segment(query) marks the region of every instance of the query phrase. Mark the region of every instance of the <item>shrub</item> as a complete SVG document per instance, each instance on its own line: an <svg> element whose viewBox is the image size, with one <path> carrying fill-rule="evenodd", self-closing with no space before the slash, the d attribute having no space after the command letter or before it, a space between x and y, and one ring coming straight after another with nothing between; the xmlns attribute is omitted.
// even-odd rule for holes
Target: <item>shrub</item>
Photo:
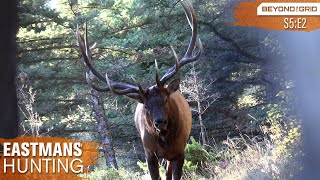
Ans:
<svg viewBox="0 0 320 180"><path fill-rule="evenodd" d="M191 143L186 145L185 152L185 156L186 162L191 162L191 165L194 166L199 166L208 161L209 157L210 157L209 153L205 150L203 146L192 137L190 138L191 142Z"/></svg>
<svg viewBox="0 0 320 180"><path fill-rule="evenodd" d="M183 169L187 171L193 172L197 172L196 171L198 167L198 166L193 164L191 161L185 160L184 162Z"/></svg>
<svg viewBox="0 0 320 180"><path fill-rule="evenodd" d="M144 176L142 177L150 176L149 173L148 166L146 162L144 162L138 161L137 164L144 172ZM165 179L165 170L163 166L161 164L159 167L159 173L161 178L164 179Z"/></svg>
<svg viewBox="0 0 320 180"><path fill-rule="evenodd" d="M270 139L276 147L274 152L279 156L292 156L292 151L290 151L300 144L301 132L301 123L295 116L291 116L287 115L286 108L284 108L276 104L270 105L272 104L268 105L267 115L267 119L266 124L268 124L261 127L261 128L264 134L268 135Z"/></svg>
<svg viewBox="0 0 320 180"><path fill-rule="evenodd" d="M87 174L82 174L81 177L86 179L95 180L122 180L133 179L137 179L142 175L138 172L131 172L122 167L117 170L118 169L113 168L109 168L105 166L102 168L97 168L93 171Z"/></svg>
<svg viewBox="0 0 320 180"><path fill-rule="evenodd" d="M83 177L90 179L97 180L112 179L116 180L120 180L123 178L121 178L119 173L118 170L117 170L113 168L104 168L102 169L96 169L92 172L89 174L87 174Z"/></svg>

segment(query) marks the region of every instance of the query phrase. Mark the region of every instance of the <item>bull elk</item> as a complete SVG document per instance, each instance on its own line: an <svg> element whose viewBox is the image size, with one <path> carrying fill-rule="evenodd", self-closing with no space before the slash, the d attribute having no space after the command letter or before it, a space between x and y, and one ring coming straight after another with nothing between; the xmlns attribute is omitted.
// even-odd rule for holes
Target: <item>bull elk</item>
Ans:
<svg viewBox="0 0 320 180"><path fill-rule="evenodd" d="M88 70L87 73L91 73L107 85L106 87L99 87L91 83L89 83L93 88L99 91L110 91L118 95L124 95L138 101L135 113L135 125L141 137L151 177L154 180L160 179L159 172L158 158L163 158L167 160L166 175L167 179L172 179L172 175L177 180L181 178L182 174L182 169L184 161L184 149L187 143L191 129L192 121L192 115L187 101L179 91L180 79L178 78L174 80L167 85L164 84L175 75L183 65L199 60L200 54L200 47L196 48L198 23L195 12L190 1L188 0L185 2L180 1L183 8L192 31L190 42L185 54L179 61L173 49L176 60L175 65L168 70L162 78L159 77L157 61L155 61L156 73L156 84L146 89L145 89L138 83L135 85L113 81L109 79L107 74L104 76L95 69L92 62L92 56L91 49L88 44L87 35L87 27L83 38L80 34L78 27L76 31L79 47Z"/></svg>

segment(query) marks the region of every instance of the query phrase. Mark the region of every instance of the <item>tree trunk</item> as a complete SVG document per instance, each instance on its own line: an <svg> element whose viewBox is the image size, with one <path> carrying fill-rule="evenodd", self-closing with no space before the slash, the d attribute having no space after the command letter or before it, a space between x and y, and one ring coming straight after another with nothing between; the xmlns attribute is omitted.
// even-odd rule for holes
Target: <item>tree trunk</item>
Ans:
<svg viewBox="0 0 320 180"><path fill-rule="evenodd" d="M200 127L201 138L202 140L203 145L207 145L206 136L205 131L206 133L205 128L205 127L203 123L202 116L201 104L198 100L197 105L198 103L198 116Z"/></svg>
<svg viewBox="0 0 320 180"><path fill-rule="evenodd" d="M16 86L15 82L16 68L16 44L15 39L17 28L17 0L5 0L7 1L2 1L0 11L0 25L1 29L0 36L0 49L1 53L0 70L0 80L1 84L0 93L0 97L1 101L0 106L0 119L1 123L0 130L0 138L14 138L18 136L18 122L17 103ZM0 148L1 151L1 145Z"/></svg>
<svg viewBox="0 0 320 180"><path fill-rule="evenodd" d="M98 124L98 132L100 137L100 141L103 146L103 151L106 161L106 165L109 167L113 167L117 169L118 168L113 147L112 138L109 125L106 118L103 104L104 104L99 92L93 89L91 90L92 96L93 109L96 115L96 119Z"/></svg>
<svg viewBox="0 0 320 180"><path fill-rule="evenodd" d="M202 111L201 102L200 91L198 83L198 76L195 70L195 66L193 62L192 67L192 72L194 80L194 84L196 95L197 105L198 111L197 109L199 121L200 127L200 136L202 140L203 145L207 145L206 137L205 132L205 127L203 123L202 116Z"/></svg>

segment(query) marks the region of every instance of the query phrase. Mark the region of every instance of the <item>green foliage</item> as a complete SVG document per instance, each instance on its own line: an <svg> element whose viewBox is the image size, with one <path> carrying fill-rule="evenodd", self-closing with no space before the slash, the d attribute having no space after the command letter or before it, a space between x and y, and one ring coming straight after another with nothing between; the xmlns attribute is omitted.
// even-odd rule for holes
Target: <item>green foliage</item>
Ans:
<svg viewBox="0 0 320 180"><path fill-rule="evenodd" d="M202 164L207 162L208 161L210 157L209 153L205 150L203 146L192 137L190 137L191 143L187 145L184 152L185 152L185 162L184 166L186 169L190 169L192 170L196 168L201 166Z"/></svg>
<svg viewBox="0 0 320 180"><path fill-rule="evenodd" d="M108 179L120 180L122 179L120 175L119 171L113 168L110 168L106 169L99 169L98 171L98 169L94 171L85 177L87 178L95 180L99 180Z"/></svg>
<svg viewBox="0 0 320 180"><path fill-rule="evenodd" d="M295 146L299 146L300 142L301 134L301 124L300 120L296 119L292 119L285 116L285 111L288 109L284 108L283 108L276 104L272 104L274 105L268 105L269 110L267 112L267 117L268 115L266 122L267 125L262 126L262 129L265 134L269 135L270 138L276 146L275 151L278 155L291 156L292 156L292 151L291 151Z"/></svg>
<svg viewBox="0 0 320 180"><path fill-rule="evenodd" d="M81 176L82 178L86 178L92 180L122 180L131 179L135 179L141 175L137 172L130 172L125 169L122 167L118 169L118 170L114 168L109 168L105 167L103 168L97 168L93 171L87 174L82 174Z"/></svg>
<svg viewBox="0 0 320 180"><path fill-rule="evenodd" d="M197 164L194 164L190 161L186 160L184 161L183 170L185 170L191 172L196 172L198 168Z"/></svg>
<svg viewBox="0 0 320 180"><path fill-rule="evenodd" d="M198 167L198 166L193 164L192 162L187 160L188 159L185 159L183 167L183 170L187 172L185 173L195 173L197 171ZM137 165L146 173L149 173L148 166L146 162L137 161ZM165 168L162 166L160 166L159 171L161 176L164 177L165 177Z"/></svg>
<svg viewBox="0 0 320 180"><path fill-rule="evenodd" d="M137 161L137 165L144 171L148 171L148 166L146 162Z"/></svg>
<svg viewBox="0 0 320 180"><path fill-rule="evenodd" d="M151 176L147 173L149 173L148 166L146 162L137 161L137 165L143 170L146 175ZM159 173L161 177L165 177L166 172L164 167L162 166L160 166L159 169Z"/></svg>

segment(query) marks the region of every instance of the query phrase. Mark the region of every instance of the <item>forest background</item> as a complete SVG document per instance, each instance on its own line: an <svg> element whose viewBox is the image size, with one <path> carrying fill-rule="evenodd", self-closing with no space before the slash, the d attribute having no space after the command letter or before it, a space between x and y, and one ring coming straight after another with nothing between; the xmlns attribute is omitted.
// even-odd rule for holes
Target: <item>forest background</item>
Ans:
<svg viewBox="0 0 320 180"><path fill-rule="evenodd" d="M155 84L155 70L154 59L158 61L161 75L173 65L175 59L170 46L175 49L180 58L184 53L190 37L190 31L182 8L174 1L162 0L21 0L19 6L19 30L17 35L18 51L17 75L21 135L54 136L101 142L105 145L102 150L104 157L94 168L93 173L84 176L94 179L131 179L148 177L141 141L135 128L133 119L136 102L110 93L98 93L87 84L85 77L85 69L75 36L75 30L78 24L81 29L87 22L90 44L97 43L93 53L94 65L102 72L106 72L116 81L134 83L133 78L145 88ZM301 134L300 117L295 108L296 100L292 93L296 83L287 76L290 66L286 59L286 55L279 43L277 33L253 28L232 25L232 10L237 1L208 1L198 0L192 2L199 19L199 34L203 47L203 52L199 61L183 68L179 74L182 79L181 90L189 102L193 115L192 137L186 149L186 160L184 168L184 179L237 179L290 178L302 168L299 159L302 155L300 140Z"/></svg>

